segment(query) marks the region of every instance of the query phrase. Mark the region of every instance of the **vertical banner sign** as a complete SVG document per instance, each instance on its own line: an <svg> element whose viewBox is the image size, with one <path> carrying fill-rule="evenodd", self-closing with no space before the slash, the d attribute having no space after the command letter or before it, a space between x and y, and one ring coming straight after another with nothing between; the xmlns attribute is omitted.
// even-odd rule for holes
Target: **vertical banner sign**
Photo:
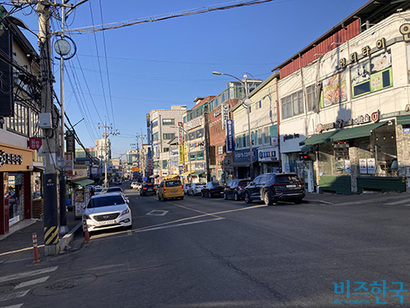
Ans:
<svg viewBox="0 0 410 308"><path fill-rule="evenodd" d="M229 118L229 105L227 104L223 104L221 108L222 108L222 129L225 130L226 126L226 122Z"/></svg>
<svg viewBox="0 0 410 308"><path fill-rule="evenodd" d="M3 56L7 61L4 60L0 61L0 86L0 116L9 117L13 115L12 93L13 89L12 82L12 69L8 61L12 62L11 32L4 27L3 26L0 35L0 50ZM4 11L3 6L0 10Z"/></svg>
<svg viewBox="0 0 410 308"><path fill-rule="evenodd" d="M179 153L178 151L179 157L179 164L182 165L184 164L184 144L179 144Z"/></svg>
<svg viewBox="0 0 410 308"><path fill-rule="evenodd" d="M67 131L66 134L66 152L69 153L75 153L75 140L73 134L71 132Z"/></svg>
<svg viewBox="0 0 410 308"><path fill-rule="evenodd" d="M183 144L183 132L184 134L182 126L183 125L182 122L178 122L178 143L179 145Z"/></svg>
<svg viewBox="0 0 410 308"><path fill-rule="evenodd" d="M226 120L226 130L227 134L226 139L226 145L227 153L235 151L234 150L235 146L234 139L233 120L228 120L230 119Z"/></svg>

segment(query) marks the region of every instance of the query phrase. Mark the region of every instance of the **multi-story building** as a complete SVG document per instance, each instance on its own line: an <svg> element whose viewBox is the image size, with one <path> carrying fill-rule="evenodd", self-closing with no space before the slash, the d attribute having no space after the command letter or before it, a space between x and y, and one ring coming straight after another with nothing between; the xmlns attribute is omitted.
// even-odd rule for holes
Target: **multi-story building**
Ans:
<svg viewBox="0 0 410 308"><path fill-rule="evenodd" d="M152 149L153 171L153 176L158 177L162 177L168 175L168 159L164 158L164 153L170 151L170 146L169 142L175 138L177 131L178 123L182 123L182 119L183 115L186 111L186 106L178 105L172 105L169 111L164 109L160 110L150 110L150 124L152 136ZM162 159L160 158L162 153Z"/></svg>
<svg viewBox="0 0 410 308"><path fill-rule="evenodd" d="M39 67L39 58L35 50L19 29L7 19L2 19L0 33L0 48L1 52L0 69L1 73L0 110L0 192L0 235L9 233L9 228L21 220L41 216L43 212L42 189L42 182L41 131L39 127L38 117L41 107L39 99L39 93L40 86L38 78L40 72Z"/></svg>
<svg viewBox="0 0 410 308"><path fill-rule="evenodd" d="M390 191L403 191L407 188L403 179L410 177L410 155L408 149L410 126L409 84L410 58L409 30L410 6L409 1L397 2L370 1L302 50L273 70L280 70L279 92L280 106L280 144L283 171L297 171L307 182L309 191L331 191L341 193L355 193L367 190Z"/></svg>

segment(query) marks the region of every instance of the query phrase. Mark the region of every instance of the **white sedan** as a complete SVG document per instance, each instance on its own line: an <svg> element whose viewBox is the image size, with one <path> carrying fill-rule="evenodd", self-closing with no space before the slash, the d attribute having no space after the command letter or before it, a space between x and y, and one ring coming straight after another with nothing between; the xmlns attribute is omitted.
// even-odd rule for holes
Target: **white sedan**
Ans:
<svg viewBox="0 0 410 308"><path fill-rule="evenodd" d="M83 220L86 220L87 226L89 232L106 229L119 228L117 227L132 228L132 219L131 210L128 205L128 199L123 196L122 193L116 192L108 193L97 195L91 197L83 215Z"/></svg>

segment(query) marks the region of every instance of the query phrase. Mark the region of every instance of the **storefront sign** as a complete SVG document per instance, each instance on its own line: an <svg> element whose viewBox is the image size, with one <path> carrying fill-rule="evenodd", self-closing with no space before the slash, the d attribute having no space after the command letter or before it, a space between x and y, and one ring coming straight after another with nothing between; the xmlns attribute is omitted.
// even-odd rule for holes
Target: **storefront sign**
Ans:
<svg viewBox="0 0 410 308"><path fill-rule="evenodd" d="M66 134L66 152L71 153L75 153L75 144L74 135L67 131Z"/></svg>
<svg viewBox="0 0 410 308"><path fill-rule="evenodd" d="M229 153L235 150L234 133L233 124L233 120L227 120L226 123L226 128L227 126L226 133L227 131L226 143L227 153Z"/></svg>
<svg viewBox="0 0 410 308"><path fill-rule="evenodd" d="M42 144L42 138L40 137L31 137L29 140L29 148L33 150L39 150Z"/></svg>
<svg viewBox="0 0 410 308"><path fill-rule="evenodd" d="M376 41L376 46L379 50L384 49L387 47L385 38L382 38ZM362 48L361 52L363 57L369 57L371 49L370 46L366 46ZM358 53L356 52L354 52L349 56L351 63L354 63L358 61ZM343 69L347 66L347 59L345 58L343 58L339 60L339 66L342 70Z"/></svg>
<svg viewBox="0 0 410 308"><path fill-rule="evenodd" d="M367 159L359 159L359 165L360 173L363 174L367 174Z"/></svg>
<svg viewBox="0 0 410 308"><path fill-rule="evenodd" d="M250 151L249 149L245 149L243 150L235 150L234 155L234 162L250 162ZM258 150L254 148L253 147L252 156L252 160L253 162L257 161L257 156Z"/></svg>
<svg viewBox="0 0 410 308"><path fill-rule="evenodd" d="M348 174L347 175L351 173L351 164L350 160L345 160L344 163L344 174Z"/></svg>
<svg viewBox="0 0 410 308"><path fill-rule="evenodd" d="M186 123L186 130L189 130L196 127L200 126L202 122L202 117L198 117L194 119L193 119L190 121Z"/></svg>
<svg viewBox="0 0 410 308"><path fill-rule="evenodd" d="M370 174L376 174L376 166L375 159L373 158L368 158L367 161L367 173Z"/></svg>
<svg viewBox="0 0 410 308"><path fill-rule="evenodd" d="M278 160L277 155L277 150L272 147L273 148L259 149L258 155L260 163L261 162L269 162Z"/></svg>
<svg viewBox="0 0 410 308"><path fill-rule="evenodd" d="M370 123L370 122L375 123L379 121L380 119L380 111L378 110L370 114L361 115L359 116L354 119L350 119L346 121L339 119L335 122L328 123L324 124L318 124L316 127L316 131L320 133L321 132L333 129L334 128L341 128L354 125L358 125Z"/></svg>
<svg viewBox="0 0 410 308"><path fill-rule="evenodd" d="M300 135L297 133L293 133L295 134L286 134L283 136L283 140L284 142L288 140L299 138L300 138Z"/></svg>
<svg viewBox="0 0 410 308"><path fill-rule="evenodd" d="M0 167L2 167L7 164L10 165L22 165L23 161L23 156L18 154L7 153L3 150L0 150Z"/></svg>
<svg viewBox="0 0 410 308"><path fill-rule="evenodd" d="M229 105L227 104L223 104L221 108L222 112L222 129L224 130L226 127L226 122L229 118Z"/></svg>

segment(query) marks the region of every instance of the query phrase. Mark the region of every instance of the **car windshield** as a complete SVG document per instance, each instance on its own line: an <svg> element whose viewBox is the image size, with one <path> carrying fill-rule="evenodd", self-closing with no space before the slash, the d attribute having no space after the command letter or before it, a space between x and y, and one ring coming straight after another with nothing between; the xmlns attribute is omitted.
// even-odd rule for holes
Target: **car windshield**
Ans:
<svg viewBox="0 0 410 308"><path fill-rule="evenodd" d="M220 186L220 184L216 182L212 182L211 185L212 187L216 187Z"/></svg>
<svg viewBox="0 0 410 308"><path fill-rule="evenodd" d="M111 189L111 187L107 189L107 192L120 192L123 190L119 187L112 187Z"/></svg>
<svg viewBox="0 0 410 308"><path fill-rule="evenodd" d="M168 187L172 187L181 186L181 182L178 180L174 180L176 181L169 181L165 182L165 186Z"/></svg>
<svg viewBox="0 0 410 308"><path fill-rule="evenodd" d="M276 181L279 183L292 183L297 182L299 181L296 175L289 175L283 174L285 175L277 175L276 177Z"/></svg>
<svg viewBox="0 0 410 308"><path fill-rule="evenodd" d="M96 188L95 191L97 193L101 192L103 189L101 188Z"/></svg>
<svg viewBox="0 0 410 308"><path fill-rule="evenodd" d="M108 196L100 198L92 198L88 204L87 208L94 208L108 206L116 205L125 203L124 199L119 195L116 195L112 196Z"/></svg>

